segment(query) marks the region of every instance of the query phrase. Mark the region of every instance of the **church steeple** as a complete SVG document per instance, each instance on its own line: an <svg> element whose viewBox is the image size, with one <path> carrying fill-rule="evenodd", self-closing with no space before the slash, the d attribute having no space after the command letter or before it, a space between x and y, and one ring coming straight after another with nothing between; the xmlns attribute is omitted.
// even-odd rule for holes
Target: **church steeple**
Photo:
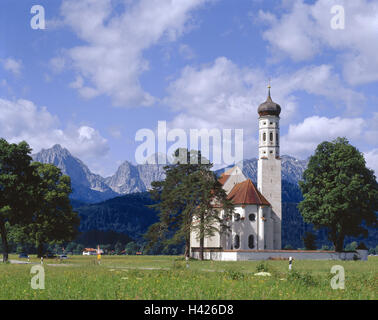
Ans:
<svg viewBox="0 0 378 320"><path fill-rule="evenodd" d="M272 208L271 218L266 226L268 232L274 232L274 242L266 245L275 249L281 249L281 221L282 217L281 192L281 169L280 146L280 125L279 127L281 107L271 99L271 87L269 82L267 100L258 107L259 119L259 149L258 172L258 189L271 204Z"/></svg>
<svg viewBox="0 0 378 320"><path fill-rule="evenodd" d="M274 102L271 97L271 86L269 83L268 88L268 95L266 101L259 106L258 111L259 115L262 116L268 115L279 116L281 112L281 108L280 105Z"/></svg>

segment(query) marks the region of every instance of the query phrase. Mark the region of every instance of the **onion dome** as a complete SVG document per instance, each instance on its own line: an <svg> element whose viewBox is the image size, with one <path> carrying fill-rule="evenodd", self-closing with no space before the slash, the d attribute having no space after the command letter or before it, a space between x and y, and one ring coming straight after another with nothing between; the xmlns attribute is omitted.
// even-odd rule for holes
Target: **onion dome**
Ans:
<svg viewBox="0 0 378 320"><path fill-rule="evenodd" d="M280 105L272 101L271 95L270 92L270 86L268 86L269 91L268 92L268 96L266 101L259 106L258 111L259 115L262 116L270 115L275 116L279 116L281 112L281 108Z"/></svg>

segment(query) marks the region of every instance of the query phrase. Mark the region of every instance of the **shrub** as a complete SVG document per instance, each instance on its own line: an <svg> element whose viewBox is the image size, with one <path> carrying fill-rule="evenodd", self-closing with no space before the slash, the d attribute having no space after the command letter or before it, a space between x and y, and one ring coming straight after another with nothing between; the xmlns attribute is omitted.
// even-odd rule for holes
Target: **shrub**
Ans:
<svg viewBox="0 0 378 320"><path fill-rule="evenodd" d="M267 263L261 262L256 266L256 271L259 272L268 272L270 271L270 267Z"/></svg>
<svg viewBox="0 0 378 320"><path fill-rule="evenodd" d="M288 281L298 282L304 285L309 286L313 286L317 284L317 282L310 272L301 273L295 270L293 270L289 272L288 277Z"/></svg>
<svg viewBox="0 0 378 320"><path fill-rule="evenodd" d="M361 250L368 250L368 249L364 243L365 242L360 242L356 249Z"/></svg>
<svg viewBox="0 0 378 320"><path fill-rule="evenodd" d="M354 241L352 242L345 247L345 251L355 251L357 248L357 242Z"/></svg>
<svg viewBox="0 0 378 320"><path fill-rule="evenodd" d="M315 250L317 249L316 242L316 236L311 232L306 232L306 233L302 238L303 242L305 246L306 250Z"/></svg>
<svg viewBox="0 0 378 320"><path fill-rule="evenodd" d="M241 271L234 269L229 269L225 271L225 273L226 277L232 280L239 280L244 279L245 275Z"/></svg>
<svg viewBox="0 0 378 320"><path fill-rule="evenodd" d="M284 250L293 250L294 249L290 244L286 244L288 245L285 245Z"/></svg>

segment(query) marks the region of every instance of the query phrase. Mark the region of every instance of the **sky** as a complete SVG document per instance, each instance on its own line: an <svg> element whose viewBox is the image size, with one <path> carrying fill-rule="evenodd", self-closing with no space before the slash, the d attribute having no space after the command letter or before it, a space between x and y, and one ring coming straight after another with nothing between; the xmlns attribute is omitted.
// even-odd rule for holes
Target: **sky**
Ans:
<svg viewBox="0 0 378 320"><path fill-rule="evenodd" d="M378 2L366 0L319 0L315 1L293 0L175 0L1 0L0 5L0 136L11 142L27 141L35 152L60 144L86 163L93 172L106 176L112 175L124 160L135 163L136 149L142 144L134 138L140 129L152 130L158 136L158 121L165 121L169 129L244 129L243 158L248 159L258 155L258 105L266 100L269 80L273 100L281 105L281 153L304 159L312 155L318 143L344 136L364 154L368 166L378 172L378 21ZM33 29L32 20L40 11L30 12L35 4L44 8L45 29Z"/></svg>

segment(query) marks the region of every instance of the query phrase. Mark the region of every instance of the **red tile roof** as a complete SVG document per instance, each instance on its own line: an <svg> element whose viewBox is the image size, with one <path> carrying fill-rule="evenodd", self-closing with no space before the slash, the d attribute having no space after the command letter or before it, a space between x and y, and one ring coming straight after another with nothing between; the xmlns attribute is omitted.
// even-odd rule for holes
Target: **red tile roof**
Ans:
<svg viewBox="0 0 378 320"><path fill-rule="evenodd" d="M267 200L257 189L253 183L250 179L242 182L235 185L229 194L228 199L232 201L236 206L236 204L241 205L263 205L270 206L270 204Z"/></svg>
<svg viewBox="0 0 378 320"><path fill-rule="evenodd" d="M217 180L223 185L224 185L228 179L229 177L229 175L222 174L220 178Z"/></svg>

